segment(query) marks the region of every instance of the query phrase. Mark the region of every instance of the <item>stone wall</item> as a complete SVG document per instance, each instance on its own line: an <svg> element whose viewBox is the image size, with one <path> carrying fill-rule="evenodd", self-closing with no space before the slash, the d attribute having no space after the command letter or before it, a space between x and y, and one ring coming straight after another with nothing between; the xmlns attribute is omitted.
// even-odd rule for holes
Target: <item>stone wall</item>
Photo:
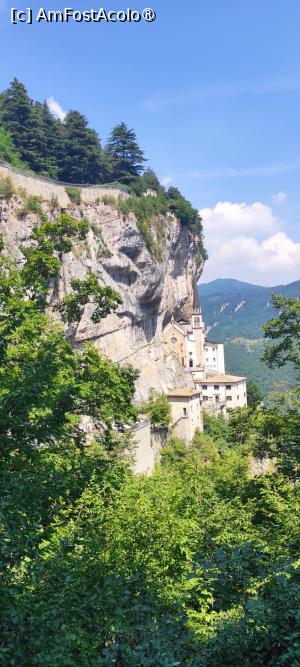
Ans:
<svg viewBox="0 0 300 667"><path fill-rule="evenodd" d="M65 184L57 182L44 178L19 172L8 166L0 164L0 177L9 177L16 188L24 188L28 194L37 196L46 201L50 201L52 197L56 198L60 207L67 208L70 204L70 200L65 190ZM79 187L81 194L81 202L84 204L90 204L95 202L105 196L113 197L116 201L119 197L124 198L129 196L127 193L120 189L98 186L76 186L69 184L70 187Z"/></svg>
<svg viewBox="0 0 300 667"><path fill-rule="evenodd" d="M152 428L149 421L146 420L142 423L136 425L132 431L133 436L133 440L136 444L136 448L134 452L134 464L133 469L136 474L144 474L149 475L153 471L155 464L159 461L161 451L166 442L168 433L167 429L156 429Z"/></svg>
<svg viewBox="0 0 300 667"><path fill-rule="evenodd" d="M155 464L155 451L151 443L151 434L150 423L148 420L138 425L132 430L133 440L136 447L134 451L134 462L133 469L136 474L151 474Z"/></svg>

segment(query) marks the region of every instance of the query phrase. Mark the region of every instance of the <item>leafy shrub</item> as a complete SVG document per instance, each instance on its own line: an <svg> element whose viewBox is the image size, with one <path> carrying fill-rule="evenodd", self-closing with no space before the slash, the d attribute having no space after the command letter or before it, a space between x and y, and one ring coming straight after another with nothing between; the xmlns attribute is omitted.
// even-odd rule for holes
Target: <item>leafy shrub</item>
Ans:
<svg viewBox="0 0 300 667"><path fill-rule="evenodd" d="M164 222L161 218L168 210L162 197L143 196L141 197L131 197L125 200L118 201L118 211L127 216L129 212L133 212L137 220L137 225L139 230L143 236L147 248L156 260L160 260L162 256L162 245L164 238ZM152 230L155 231L156 240L154 237Z"/></svg>
<svg viewBox="0 0 300 667"><path fill-rule="evenodd" d="M156 392L154 389L150 391L149 401L142 406L141 411L149 415L150 419L152 425L158 428L166 428L170 425L171 419L171 409L165 394Z"/></svg>
<svg viewBox="0 0 300 667"><path fill-rule="evenodd" d="M51 197L50 204L51 209L54 209L59 208L59 204L58 199L56 195L52 195Z"/></svg>
<svg viewBox="0 0 300 667"><path fill-rule="evenodd" d="M25 170L26 166L21 160L19 152L18 152L10 134L4 130L4 128L0 127L0 160L8 163L14 167Z"/></svg>
<svg viewBox="0 0 300 667"><path fill-rule="evenodd" d="M106 206L110 206L112 208L116 208L117 206L116 198L111 195L103 195L101 198L102 203Z"/></svg>
<svg viewBox="0 0 300 667"><path fill-rule="evenodd" d="M163 243L164 237L164 222L161 218L169 212L173 214L178 219L182 226L186 226L194 236L199 237L199 255L200 259L207 259L207 254L203 245L203 234L202 221L198 212L181 194L177 188L169 188L167 192L153 180L155 176L151 172L143 184L143 176L133 184L132 188L139 195L152 184L152 189L156 189L157 196L132 196L125 200L121 200L118 205L118 210L125 215L132 211L135 215L138 223L138 227L144 238L147 247L151 254L158 260L162 258ZM155 230L155 239L152 231Z"/></svg>
<svg viewBox="0 0 300 667"><path fill-rule="evenodd" d="M39 217L42 222L46 222L47 218L42 208L40 201L38 197L32 195L28 195L25 200L23 207L18 211L18 217L22 218L27 216L31 212L39 216Z"/></svg>
<svg viewBox="0 0 300 667"><path fill-rule="evenodd" d="M129 192L129 187L117 181L112 181L114 182L107 182L102 185L103 188L112 189L119 189L127 193Z"/></svg>
<svg viewBox="0 0 300 667"><path fill-rule="evenodd" d="M6 199L9 200L13 195L15 191L14 188L13 184L10 178L9 176L0 178L0 198Z"/></svg>
<svg viewBox="0 0 300 667"><path fill-rule="evenodd" d="M70 186L66 186L65 189L65 191L69 197L72 203L79 205L81 202L81 192L79 188L74 187Z"/></svg>
<svg viewBox="0 0 300 667"><path fill-rule="evenodd" d="M212 461L217 454L217 450L214 442L212 438L207 433L203 433L198 429L196 429L192 442L192 448L197 459L203 462L207 463Z"/></svg>

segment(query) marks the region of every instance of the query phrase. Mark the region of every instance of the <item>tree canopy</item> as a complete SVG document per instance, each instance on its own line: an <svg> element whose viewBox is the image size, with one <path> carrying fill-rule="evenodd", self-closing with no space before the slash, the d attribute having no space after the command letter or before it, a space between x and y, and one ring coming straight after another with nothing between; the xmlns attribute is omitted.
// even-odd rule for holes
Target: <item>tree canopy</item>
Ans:
<svg viewBox="0 0 300 667"><path fill-rule="evenodd" d="M107 167L108 171L111 175L111 180L115 180L126 185L130 184L140 175L143 170L143 165L145 161L144 154L138 145L135 132L127 127L125 123L121 123L113 129L106 145Z"/></svg>

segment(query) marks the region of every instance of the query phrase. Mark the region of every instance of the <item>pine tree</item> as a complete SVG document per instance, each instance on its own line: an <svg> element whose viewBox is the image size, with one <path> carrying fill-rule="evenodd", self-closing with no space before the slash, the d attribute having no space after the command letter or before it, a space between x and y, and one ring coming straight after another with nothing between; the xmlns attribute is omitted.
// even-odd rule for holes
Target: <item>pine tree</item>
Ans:
<svg viewBox="0 0 300 667"><path fill-rule="evenodd" d="M88 183L92 184L102 182L102 152L99 138L96 132L88 127L87 120L83 115L76 111L70 111L67 115L64 122L62 131L63 149L62 160L58 177L62 180L73 183Z"/></svg>
<svg viewBox="0 0 300 667"><path fill-rule="evenodd" d="M135 132L127 127L125 123L121 123L114 128L110 136L106 146L106 153L108 172L110 176L110 180L114 180L127 185L131 184L139 175L143 170L143 163L145 162L144 153L137 144Z"/></svg>
<svg viewBox="0 0 300 667"><path fill-rule="evenodd" d="M43 104L35 102L33 106L34 130L32 142L32 167L35 171L49 176L56 179L58 175L58 163L61 158L61 152L62 132L61 123L53 117L45 101Z"/></svg>
<svg viewBox="0 0 300 667"><path fill-rule="evenodd" d="M1 124L6 131L9 132L18 151L22 160L32 167L33 160L32 149L32 144L34 132L34 127L33 104L27 93L25 86L15 78L8 89L2 94L0 106L0 116Z"/></svg>
<svg viewBox="0 0 300 667"><path fill-rule="evenodd" d="M15 146L9 133L4 130L4 129L0 127L0 160L8 163L17 168L25 168L21 161L19 154Z"/></svg>

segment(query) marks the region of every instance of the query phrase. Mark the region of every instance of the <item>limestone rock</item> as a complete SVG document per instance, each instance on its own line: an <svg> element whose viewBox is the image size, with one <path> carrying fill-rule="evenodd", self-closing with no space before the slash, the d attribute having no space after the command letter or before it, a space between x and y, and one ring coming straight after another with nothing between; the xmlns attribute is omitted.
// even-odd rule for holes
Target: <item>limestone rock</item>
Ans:
<svg viewBox="0 0 300 667"><path fill-rule="evenodd" d="M70 281L74 277L83 279L91 270L96 273L101 284L111 286L120 293L123 303L116 311L98 324L93 324L90 319L92 306L87 306L81 320L74 331L74 344L79 345L90 340L102 354L121 364L129 363L140 370L140 376L137 382L137 399L146 399L150 386L164 391L187 384L187 378L176 357L169 353L162 342L162 331L172 317L186 319L191 309L194 280L201 275L203 263L199 249L199 239L195 237L170 214L164 218L164 240L161 261L155 260L148 250L133 213L124 218L114 207L106 205L98 198L93 202L87 202L77 206L70 203L66 211L76 219L87 218L91 226L86 241L75 243L72 252L64 255L59 278L52 287L49 299L50 305L70 292ZM17 215L23 201L15 194L10 200L0 199L0 231L3 235L10 254L15 256L18 262L23 261L20 246L26 242L37 219L32 213L21 219ZM49 218L55 219L61 210L45 199L42 205Z"/></svg>

